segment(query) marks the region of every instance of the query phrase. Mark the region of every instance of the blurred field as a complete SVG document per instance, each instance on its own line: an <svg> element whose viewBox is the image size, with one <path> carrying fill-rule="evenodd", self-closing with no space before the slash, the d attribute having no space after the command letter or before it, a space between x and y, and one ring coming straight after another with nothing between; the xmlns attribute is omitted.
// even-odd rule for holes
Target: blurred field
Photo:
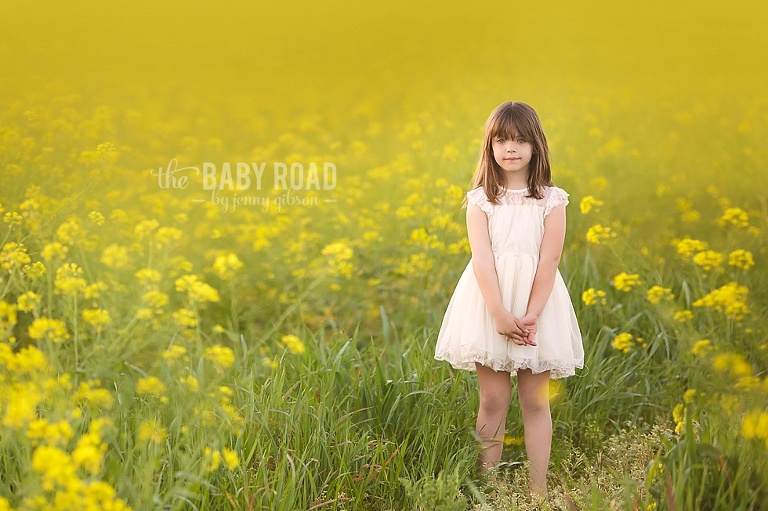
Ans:
<svg viewBox="0 0 768 511"><path fill-rule="evenodd" d="M477 8L426 3L269 5L228 4L215 10L203 5L137 3L122 10L93 2L41 7L11 1L0 8L7 25L0 39L0 236L0 509L68 509L538 509L524 498L522 422L514 405L508 419L506 469L490 481L475 472L476 377L433 361L435 336L453 288L469 257L461 203L474 167L485 117L496 105L512 98L535 106L549 138L556 184L571 193L565 253L561 264L584 333L587 368L551 390L554 430L551 509L567 509L566 495L581 509L763 509L768 498L768 369L766 257L768 96L761 87L766 80L765 7L753 1L726 7L592 1L577 7L495 3ZM301 164L303 189L274 188L275 164ZM309 186L311 163L336 169L334 186ZM237 162L264 164L263 180L237 181ZM205 163L216 167L215 195L202 171ZM225 209L214 197L255 201ZM179 169L176 189L159 173ZM224 175L225 163L234 172L231 188Z"/></svg>

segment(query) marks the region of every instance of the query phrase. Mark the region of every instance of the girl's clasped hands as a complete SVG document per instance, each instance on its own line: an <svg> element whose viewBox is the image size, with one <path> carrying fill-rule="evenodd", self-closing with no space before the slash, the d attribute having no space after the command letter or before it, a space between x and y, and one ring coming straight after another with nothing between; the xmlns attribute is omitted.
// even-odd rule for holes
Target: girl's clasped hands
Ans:
<svg viewBox="0 0 768 511"><path fill-rule="evenodd" d="M506 340L521 346L536 346L535 337L537 330L537 317L531 314L527 314L519 319L510 312L506 310L493 320L496 326L498 333L505 336Z"/></svg>

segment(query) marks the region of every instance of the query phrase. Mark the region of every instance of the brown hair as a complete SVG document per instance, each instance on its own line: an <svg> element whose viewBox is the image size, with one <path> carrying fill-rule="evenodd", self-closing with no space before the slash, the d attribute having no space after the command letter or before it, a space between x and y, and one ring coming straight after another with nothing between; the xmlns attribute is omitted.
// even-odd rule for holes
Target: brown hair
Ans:
<svg viewBox="0 0 768 511"><path fill-rule="evenodd" d="M492 141L497 136L507 139L519 136L532 144L532 153L527 180L528 196L538 199L542 198L542 187L552 186L548 144L538 116L533 108L523 102L507 102L498 106L490 115L485 124L484 138L478 163L472 179L471 189L482 186L489 201L499 205L499 198L506 187L506 178L504 170L494 160Z"/></svg>

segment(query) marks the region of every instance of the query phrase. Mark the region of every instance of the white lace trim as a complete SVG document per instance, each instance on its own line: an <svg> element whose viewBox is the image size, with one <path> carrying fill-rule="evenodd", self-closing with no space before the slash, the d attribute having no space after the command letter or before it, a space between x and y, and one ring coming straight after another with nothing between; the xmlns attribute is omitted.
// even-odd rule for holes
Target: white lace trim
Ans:
<svg viewBox="0 0 768 511"><path fill-rule="evenodd" d="M501 205L532 205L545 208L544 217L555 207L563 203L567 205L569 194L562 189L555 187L546 187L543 199L537 199L527 196L528 190L506 190L499 199ZM467 193L468 201L478 206L482 210L488 214L492 213L495 205L489 201L482 187L477 187Z"/></svg>
<svg viewBox="0 0 768 511"><path fill-rule="evenodd" d="M563 204L567 205L569 202L569 194L562 189L557 187L551 187L548 191L549 193L545 195L545 208L544 217L546 217L551 210L555 207Z"/></svg>
<svg viewBox="0 0 768 511"><path fill-rule="evenodd" d="M456 369L472 371L476 371L475 363L479 363L497 372L501 371L508 372L515 376L519 370L531 369L534 374L538 374L546 371L550 371L550 379L558 379L570 376L574 376L576 368L583 368L583 362L576 361L554 360L538 361L531 359L500 361L502 360L491 358L488 354L476 353L460 360L453 360L448 351L441 351L436 353L434 358L439 361L444 361L448 362Z"/></svg>

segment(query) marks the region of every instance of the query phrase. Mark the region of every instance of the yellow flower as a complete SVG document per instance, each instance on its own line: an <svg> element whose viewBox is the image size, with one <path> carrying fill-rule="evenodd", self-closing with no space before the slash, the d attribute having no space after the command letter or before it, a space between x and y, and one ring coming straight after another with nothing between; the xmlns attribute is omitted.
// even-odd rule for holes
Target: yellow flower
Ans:
<svg viewBox="0 0 768 511"><path fill-rule="evenodd" d="M746 270L755 265L752 254L752 252L741 249L733 250L729 255L728 264L743 270Z"/></svg>
<svg viewBox="0 0 768 511"><path fill-rule="evenodd" d="M95 211L91 211L88 216L91 221L95 224L99 226L103 225L105 221L105 217L99 212Z"/></svg>
<svg viewBox="0 0 768 511"><path fill-rule="evenodd" d="M599 225L601 224L595 224L588 229L586 235L586 240L590 243L599 245L608 240L616 237L618 235L612 231L610 227Z"/></svg>
<svg viewBox="0 0 768 511"><path fill-rule="evenodd" d="M46 446L41 446L34 450L32 457L32 470L42 476L43 482L43 488L48 491L52 491L58 488L64 488L71 482L77 480L76 472L76 468L70 456L64 451L58 447Z"/></svg>
<svg viewBox="0 0 768 511"><path fill-rule="evenodd" d="M18 375L31 375L48 369L48 362L43 352L34 345L23 347L16 355L14 361L15 371Z"/></svg>
<svg viewBox="0 0 768 511"><path fill-rule="evenodd" d="M106 247L101 253L101 259L98 259L106 266L118 270L131 264L131 258L128 254L128 248L118 244L114 243Z"/></svg>
<svg viewBox="0 0 768 511"><path fill-rule="evenodd" d="M469 253L471 250L467 237L465 237L454 243L450 243L447 248L447 253L453 255L463 253ZM372 280L377 280L376 278Z"/></svg>
<svg viewBox="0 0 768 511"><path fill-rule="evenodd" d="M83 271L76 263L67 263L58 268L56 273L55 282L56 292L62 294L75 296L79 293L85 292L86 282L82 277Z"/></svg>
<svg viewBox="0 0 768 511"><path fill-rule="evenodd" d="M3 300L0 300L0 329L4 330L14 326L17 322L17 310L23 310L16 305L7 303Z"/></svg>
<svg viewBox="0 0 768 511"><path fill-rule="evenodd" d="M63 321L57 319L53 319L45 317L37 318L29 327L28 332L31 338L39 340L42 339L47 339L57 343L60 343L70 338L65 325Z"/></svg>
<svg viewBox="0 0 768 511"><path fill-rule="evenodd" d="M686 198L678 197L676 200L676 209L681 212L689 211L693 208L693 204L691 200Z"/></svg>
<svg viewBox="0 0 768 511"><path fill-rule="evenodd" d="M99 281L92 284L86 286L84 290L84 297L87 299L95 299L101 297L101 292L107 290L107 284L101 281Z"/></svg>
<svg viewBox="0 0 768 511"><path fill-rule="evenodd" d="M98 433L90 431L78 439L77 445L75 449L72 453L72 458L75 464L92 475L98 474L101 470L107 447L102 441Z"/></svg>
<svg viewBox="0 0 768 511"><path fill-rule="evenodd" d="M597 290L594 288L589 288L582 293L582 299L585 305L589 306L598 303L603 305L606 304L606 293L601 290Z"/></svg>
<svg viewBox="0 0 768 511"><path fill-rule="evenodd" d="M199 390L199 383L197 379L191 375L179 378L180 383L186 386L190 390L195 391Z"/></svg>
<svg viewBox="0 0 768 511"><path fill-rule="evenodd" d="M734 353L722 353L715 356L712 360L712 365L714 369L720 372L724 372L728 371L732 377L737 378L753 376L752 367L746 361L742 355Z"/></svg>
<svg viewBox="0 0 768 511"><path fill-rule="evenodd" d="M305 347L301 340L297 336L292 334L290 334L281 336L281 341L287 348L291 354L298 355L305 353Z"/></svg>
<svg viewBox="0 0 768 511"><path fill-rule="evenodd" d="M235 355L233 350L228 347L220 345L215 345L204 349L204 356L218 366L225 368L231 367L235 360Z"/></svg>
<svg viewBox="0 0 768 511"><path fill-rule="evenodd" d="M174 345L161 353L162 358L168 361L174 361L180 358L186 354L187 350L182 346Z"/></svg>
<svg viewBox="0 0 768 511"><path fill-rule="evenodd" d="M26 249L23 244L18 244L14 242L10 242L5 244L0 252L0 267L6 270L10 271L16 268L21 268L26 264L30 263L31 259L27 253Z"/></svg>
<svg viewBox="0 0 768 511"><path fill-rule="evenodd" d="M172 240L176 241L182 238L183 233L180 229L173 227L162 227L157 230L155 237L156 245L161 248L168 244Z"/></svg>
<svg viewBox="0 0 768 511"><path fill-rule="evenodd" d="M60 242L72 245L83 237L84 231L81 226L78 219L74 218L61 224L57 230L57 236Z"/></svg>
<svg viewBox="0 0 768 511"><path fill-rule="evenodd" d="M354 254L352 248L347 244L346 240L340 240L327 245L321 250L321 254L328 257L329 271L330 275L340 276L347 279L351 278L354 267L351 262Z"/></svg>
<svg viewBox="0 0 768 511"><path fill-rule="evenodd" d="M522 446L524 443L524 436L516 437L509 435L505 435L504 440L504 444L508 446L512 445L515 446Z"/></svg>
<svg viewBox="0 0 768 511"><path fill-rule="evenodd" d="M207 472L211 472L217 469L221 462L221 458L219 452L210 448L206 446L203 451L203 467Z"/></svg>
<svg viewBox="0 0 768 511"><path fill-rule="evenodd" d="M721 227L730 224L740 228L745 228L749 226L749 216L747 212L740 208L736 207L732 207L726 209L718 222Z"/></svg>
<svg viewBox="0 0 768 511"><path fill-rule="evenodd" d="M30 265L24 265L23 270L27 277L33 280L37 279L46 273L46 268L44 264L40 261L36 261Z"/></svg>
<svg viewBox="0 0 768 511"><path fill-rule="evenodd" d="M680 403L675 406L673 410L673 420L676 422L675 433L678 434L682 431L685 423L685 409L684 404Z"/></svg>
<svg viewBox="0 0 768 511"><path fill-rule="evenodd" d="M550 379L548 383L548 389L543 389L544 399L548 399L550 403L554 403L559 402L563 395L564 387L562 381L558 379Z"/></svg>
<svg viewBox="0 0 768 511"><path fill-rule="evenodd" d="M768 411L753 410L744 416L741 427L742 436L748 440L755 439L768 440ZM768 448L768 441L766 444Z"/></svg>
<svg viewBox="0 0 768 511"><path fill-rule="evenodd" d="M197 325L197 321L196 316L194 312L188 309L183 308L174 312L173 316L175 324L181 327L193 328Z"/></svg>
<svg viewBox="0 0 768 511"><path fill-rule="evenodd" d="M597 211L599 211L599 207L603 205L603 201L597 200L593 196L589 195L583 198L580 202L580 210L582 214L588 214L593 208Z"/></svg>
<svg viewBox="0 0 768 511"><path fill-rule="evenodd" d="M42 250L41 255L46 261L50 261L54 259L64 259L68 253L69 247L59 242L53 242L46 245Z"/></svg>
<svg viewBox="0 0 768 511"><path fill-rule="evenodd" d="M118 152L116 148L112 143L108 142L104 142L97 146L96 152L102 160L111 163L115 162L118 157Z"/></svg>
<svg viewBox="0 0 768 511"><path fill-rule="evenodd" d="M722 253L710 250L706 250L697 253L693 258L693 262L698 265L702 267L706 272L713 268L719 267L722 262L724 257Z"/></svg>
<svg viewBox="0 0 768 511"><path fill-rule="evenodd" d="M400 206L396 211L396 215L398 219L405 219L412 218L416 216L416 212L409 206Z"/></svg>
<svg viewBox="0 0 768 511"><path fill-rule="evenodd" d="M157 418L152 418L152 419L144 421L140 424L138 431L138 437L140 441L149 441L158 444L164 442L168 435L168 430L162 426Z"/></svg>
<svg viewBox="0 0 768 511"><path fill-rule="evenodd" d="M160 379L154 376L149 376L147 377L141 378L137 381L136 388L136 394L142 394L160 396L166 391L166 387Z"/></svg>
<svg viewBox="0 0 768 511"><path fill-rule="evenodd" d="M193 264L182 255L172 257L169 261L170 266L171 265L170 275L175 276L180 274L183 272L188 272L192 270Z"/></svg>
<svg viewBox="0 0 768 511"><path fill-rule="evenodd" d="M748 291L748 287L739 285L735 282L731 282L712 291L703 297L693 302L692 307L710 307L720 312L725 313L727 317L739 321L750 312L746 302Z"/></svg>
<svg viewBox="0 0 768 511"><path fill-rule="evenodd" d="M108 325L111 321L111 319L108 311L104 309L87 309L82 312L82 319L94 328L97 332L101 332L104 326Z"/></svg>
<svg viewBox="0 0 768 511"><path fill-rule="evenodd" d="M26 312L30 312L36 310L40 304L41 300L41 296L31 291L19 295L17 299L17 306L18 310Z"/></svg>
<svg viewBox="0 0 768 511"><path fill-rule="evenodd" d="M419 227L411 232L409 239L409 242L415 245L425 248L432 248L443 249L444 243L440 241L436 234L429 234L425 228Z"/></svg>
<svg viewBox="0 0 768 511"><path fill-rule="evenodd" d="M613 339L612 344L614 348L625 353L629 352L633 345L632 341L633 337L630 333L621 333Z"/></svg>
<svg viewBox="0 0 768 511"><path fill-rule="evenodd" d="M709 351L713 349L711 345L711 341L707 339L698 340L694 345L691 350L692 354L699 356L703 356Z"/></svg>
<svg viewBox="0 0 768 511"><path fill-rule="evenodd" d="M148 268L144 268L135 272L135 276L143 286L147 286L153 283L159 282L161 278L160 272L156 270Z"/></svg>
<svg viewBox="0 0 768 511"><path fill-rule="evenodd" d="M220 298L218 291L209 285L201 281L197 275L186 275L177 279L175 283L177 291L187 293L188 298L193 302L197 303L208 302L218 302Z"/></svg>
<svg viewBox="0 0 768 511"><path fill-rule="evenodd" d="M71 425L65 419L55 423L49 423L44 419L35 419L30 422L26 433L27 437L33 441L33 445L37 445L43 439L47 445L65 447L74 436L74 431Z"/></svg>
<svg viewBox="0 0 768 511"><path fill-rule="evenodd" d="M734 387L738 389L751 390L755 390L759 389L761 383L760 379L754 376L749 375L747 376L743 376L739 378Z"/></svg>
<svg viewBox="0 0 768 511"><path fill-rule="evenodd" d="M678 254L685 257L691 257L694 253L706 250L708 247L707 243L699 240L693 239L687 237L677 242L676 249Z"/></svg>
<svg viewBox="0 0 768 511"><path fill-rule="evenodd" d="M648 301L654 304L658 304L662 300L669 300L674 299L674 295L671 292L671 288L664 288L660 286L652 286L647 293L647 297Z"/></svg>
<svg viewBox="0 0 768 511"><path fill-rule="evenodd" d="M12 389L5 391L7 399L5 406L4 415L2 419L2 425L18 430L22 430L24 426L37 418L37 407L44 397L36 385L30 383L16 384Z"/></svg>
<svg viewBox="0 0 768 511"><path fill-rule="evenodd" d="M639 278L639 274L628 274L624 272L621 272L614 277L613 282L614 287L618 290L622 291L627 292L633 287L641 285L642 283Z"/></svg>
<svg viewBox="0 0 768 511"><path fill-rule="evenodd" d="M700 213L694 209L689 211L682 212L680 217L682 222L687 223L692 223L697 222L700 218Z"/></svg>
<svg viewBox="0 0 768 511"><path fill-rule="evenodd" d="M15 225L22 225L23 218L18 212L14 212L8 211L10 212L6 212L3 218L4 223L6 223L12 226Z"/></svg>
<svg viewBox="0 0 768 511"><path fill-rule="evenodd" d="M154 309L155 313L160 313L162 308L167 304L169 300L168 295L160 291L156 290L148 290L142 297L142 303L149 307Z"/></svg>
<svg viewBox="0 0 768 511"><path fill-rule="evenodd" d="M153 219L154 220L144 220L138 223L135 227L134 232L139 238L143 238L149 235L159 227L158 221Z"/></svg>
<svg viewBox="0 0 768 511"><path fill-rule="evenodd" d="M696 389L689 389L684 392L683 397L683 402L687 404L691 404L696 393Z"/></svg>
<svg viewBox="0 0 768 511"><path fill-rule="evenodd" d="M225 464L229 470L233 470L237 469L240 465L240 460L238 454L233 450L228 448L224 448L221 455Z"/></svg>
<svg viewBox="0 0 768 511"><path fill-rule="evenodd" d="M72 400L79 405L85 405L91 407L110 409L114 403L114 396L106 389L100 387L100 380L90 380L80 383Z"/></svg>
<svg viewBox="0 0 768 511"><path fill-rule="evenodd" d="M244 265L244 264L235 253L231 253L222 254L217 256L212 266L214 273L220 278L224 280L229 280L233 279L237 271L241 269Z"/></svg>

